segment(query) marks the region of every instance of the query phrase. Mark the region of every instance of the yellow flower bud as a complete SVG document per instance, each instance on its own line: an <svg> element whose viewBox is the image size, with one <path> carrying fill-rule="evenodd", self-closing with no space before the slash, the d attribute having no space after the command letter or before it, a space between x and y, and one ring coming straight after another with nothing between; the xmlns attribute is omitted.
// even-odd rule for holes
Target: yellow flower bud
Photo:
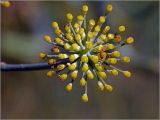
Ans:
<svg viewBox="0 0 160 120"><path fill-rule="evenodd" d="M100 30L100 26L98 25L94 28L94 32L98 33Z"/></svg>
<svg viewBox="0 0 160 120"><path fill-rule="evenodd" d="M70 44L66 43L65 42L64 47L66 50L70 50L71 46Z"/></svg>
<svg viewBox="0 0 160 120"><path fill-rule="evenodd" d="M84 28L80 28L80 32L79 30L80 35L84 34L85 32L84 33Z"/></svg>
<svg viewBox="0 0 160 120"><path fill-rule="evenodd" d="M82 95L82 101L86 103L87 101L88 103L88 97L86 93Z"/></svg>
<svg viewBox="0 0 160 120"><path fill-rule="evenodd" d="M67 22L71 22L73 18L73 15L71 13L67 13L66 18L67 18Z"/></svg>
<svg viewBox="0 0 160 120"><path fill-rule="evenodd" d="M109 50L111 50L115 48L116 47L112 44L107 44L107 45L106 49Z"/></svg>
<svg viewBox="0 0 160 120"><path fill-rule="evenodd" d="M89 58L93 61L92 62L96 64L96 62L97 64L99 59L98 56L94 55L93 55Z"/></svg>
<svg viewBox="0 0 160 120"><path fill-rule="evenodd" d="M76 40L79 44L81 40L81 38L80 34L76 34L75 37Z"/></svg>
<svg viewBox="0 0 160 120"><path fill-rule="evenodd" d="M130 61L130 57L125 56L121 58L121 61L127 63L131 62Z"/></svg>
<svg viewBox="0 0 160 120"><path fill-rule="evenodd" d="M107 53L102 51L101 53L100 51L99 57L102 59L106 59L107 55Z"/></svg>
<svg viewBox="0 0 160 120"><path fill-rule="evenodd" d="M104 48L104 46L103 45L99 45L98 47L98 51L102 51Z"/></svg>
<svg viewBox="0 0 160 120"><path fill-rule="evenodd" d="M82 72L87 72L89 68L87 63L84 63L82 67Z"/></svg>
<svg viewBox="0 0 160 120"><path fill-rule="evenodd" d="M91 80L95 78L94 77L93 73L89 70L87 72L87 78Z"/></svg>
<svg viewBox="0 0 160 120"><path fill-rule="evenodd" d="M10 3L8 0L2 0L1 2L2 6L6 8L10 7L11 4Z"/></svg>
<svg viewBox="0 0 160 120"><path fill-rule="evenodd" d="M105 17L104 16L100 16L99 20L98 21L98 25L102 25L105 21Z"/></svg>
<svg viewBox="0 0 160 120"><path fill-rule="evenodd" d="M118 75L118 71L115 69L111 70L110 69L110 73L114 76L117 76Z"/></svg>
<svg viewBox="0 0 160 120"><path fill-rule="evenodd" d="M88 6L87 5L83 5L82 8L82 13L85 14L86 14L88 10Z"/></svg>
<svg viewBox="0 0 160 120"><path fill-rule="evenodd" d="M88 29L91 30L93 28L95 24L95 20L94 19L90 19L88 23Z"/></svg>
<svg viewBox="0 0 160 120"><path fill-rule="evenodd" d="M68 57L68 55L66 54L58 54L58 59L64 59Z"/></svg>
<svg viewBox="0 0 160 120"><path fill-rule="evenodd" d="M64 64L61 64L57 65L57 70L59 71L64 69L65 67L65 65Z"/></svg>
<svg viewBox="0 0 160 120"><path fill-rule="evenodd" d="M74 71L70 73L72 74L70 74L72 79L75 80L77 78L78 72L77 70Z"/></svg>
<svg viewBox="0 0 160 120"><path fill-rule="evenodd" d="M48 76L46 77L51 77L56 73L53 71L48 71L46 75Z"/></svg>
<svg viewBox="0 0 160 120"><path fill-rule="evenodd" d="M63 45L64 43L60 38L56 38L55 37L54 42L59 45Z"/></svg>
<svg viewBox="0 0 160 120"><path fill-rule="evenodd" d="M77 21L78 21L82 22L84 18L82 17L84 16L81 15L77 16Z"/></svg>
<svg viewBox="0 0 160 120"><path fill-rule="evenodd" d="M106 61L106 63L111 64L116 64L117 63L117 59L115 58L108 58Z"/></svg>
<svg viewBox="0 0 160 120"><path fill-rule="evenodd" d="M60 80L65 81L67 78L67 74L61 74L63 75L59 75Z"/></svg>
<svg viewBox="0 0 160 120"><path fill-rule="evenodd" d="M71 31L70 27L67 23L67 25L65 25L65 31L68 33L72 32Z"/></svg>
<svg viewBox="0 0 160 120"><path fill-rule="evenodd" d="M62 34L61 30L60 29L56 29L55 32L56 35L60 37Z"/></svg>
<svg viewBox="0 0 160 120"><path fill-rule="evenodd" d="M76 59L75 56L76 55L70 55L69 57L69 61L72 62Z"/></svg>
<svg viewBox="0 0 160 120"><path fill-rule="evenodd" d="M51 37L47 35L46 36L45 34L43 38L45 42L46 40L46 42L51 43Z"/></svg>
<svg viewBox="0 0 160 120"><path fill-rule="evenodd" d="M102 79L106 79L107 77L106 73L104 72L98 72L98 74Z"/></svg>
<svg viewBox="0 0 160 120"><path fill-rule="evenodd" d="M103 66L100 64L95 64L96 69L100 72L103 71Z"/></svg>
<svg viewBox="0 0 160 120"><path fill-rule="evenodd" d="M81 61L85 63L88 63L88 59L87 55L83 55L81 58Z"/></svg>
<svg viewBox="0 0 160 120"><path fill-rule="evenodd" d="M79 51L80 50L80 46L76 43L72 44L72 49L75 51Z"/></svg>
<svg viewBox="0 0 160 120"><path fill-rule="evenodd" d="M111 12L113 8L111 4L108 4L106 7L106 13L107 13Z"/></svg>
<svg viewBox="0 0 160 120"><path fill-rule="evenodd" d="M40 58L42 59L46 58L46 53L42 52L40 52L39 55Z"/></svg>
<svg viewBox="0 0 160 120"><path fill-rule="evenodd" d="M131 78L131 72L127 71L123 71L123 74L124 76L129 78L130 76Z"/></svg>
<svg viewBox="0 0 160 120"><path fill-rule="evenodd" d="M70 62L74 62L78 57L78 55L77 54L73 54L69 56L69 60Z"/></svg>
<svg viewBox="0 0 160 120"><path fill-rule="evenodd" d="M70 33L66 33L66 36L67 40L68 40L73 43L74 42L73 37Z"/></svg>
<svg viewBox="0 0 160 120"><path fill-rule="evenodd" d="M113 87L110 85L106 84L105 87L106 90L110 92L114 91L113 90Z"/></svg>
<svg viewBox="0 0 160 120"><path fill-rule="evenodd" d="M102 91L104 90L104 86L102 82L98 81L98 88L101 92Z"/></svg>
<svg viewBox="0 0 160 120"><path fill-rule="evenodd" d="M118 27L118 33L121 33L125 31L125 26L122 25Z"/></svg>
<svg viewBox="0 0 160 120"><path fill-rule="evenodd" d="M109 33L108 36L108 40L113 40L115 36L114 34Z"/></svg>
<svg viewBox="0 0 160 120"><path fill-rule="evenodd" d="M69 70L75 70L77 65L75 64L77 63L72 63L74 64L69 64L68 67Z"/></svg>
<svg viewBox="0 0 160 120"><path fill-rule="evenodd" d="M65 87L66 91L70 92L72 89L72 83L70 83Z"/></svg>
<svg viewBox="0 0 160 120"><path fill-rule="evenodd" d="M89 41L86 41L86 43L85 47L90 50L93 46L93 43Z"/></svg>
<svg viewBox="0 0 160 120"><path fill-rule="evenodd" d="M122 40L122 38L120 34L118 35L116 35L114 39L114 42L120 43Z"/></svg>
<svg viewBox="0 0 160 120"><path fill-rule="evenodd" d="M132 37L128 37L125 42L127 44L132 44L134 42L134 38Z"/></svg>
<svg viewBox="0 0 160 120"><path fill-rule="evenodd" d="M107 39L106 40L106 35L105 34L101 34L100 37L102 41L106 41Z"/></svg>
<svg viewBox="0 0 160 120"><path fill-rule="evenodd" d="M103 29L102 33L105 34L110 30L110 26L107 26Z"/></svg>
<svg viewBox="0 0 160 120"><path fill-rule="evenodd" d="M80 28L79 33L81 35L82 41L85 37L85 33L84 28Z"/></svg>
<svg viewBox="0 0 160 120"><path fill-rule="evenodd" d="M88 35L88 39L94 38L93 37L93 33L92 32L88 32L87 37Z"/></svg>
<svg viewBox="0 0 160 120"><path fill-rule="evenodd" d="M52 28L57 29L59 29L58 23L56 22L52 22Z"/></svg>
<svg viewBox="0 0 160 120"><path fill-rule="evenodd" d="M52 58L53 59L49 59L48 62L49 65L52 65L56 63L56 60Z"/></svg>
<svg viewBox="0 0 160 120"><path fill-rule="evenodd" d="M50 50L54 53L59 53L60 51L58 47L54 47Z"/></svg>
<svg viewBox="0 0 160 120"><path fill-rule="evenodd" d="M115 51L111 53L112 58L113 57L117 57L116 58L120 56L120 52L119 51Z"/></svg>
<svg viewBox="0 0 160 120"><path fill-rule="evenodd" d="M74 26L75 29L79 28L81 26L77 23L75 23Z"/></svg>
<svg viewBox="0 0 160 120"><path fill-rule="evenodd" d="M85 86L86 85L86 81L83 77L80 81L80 85L83 86Z"/></svg>

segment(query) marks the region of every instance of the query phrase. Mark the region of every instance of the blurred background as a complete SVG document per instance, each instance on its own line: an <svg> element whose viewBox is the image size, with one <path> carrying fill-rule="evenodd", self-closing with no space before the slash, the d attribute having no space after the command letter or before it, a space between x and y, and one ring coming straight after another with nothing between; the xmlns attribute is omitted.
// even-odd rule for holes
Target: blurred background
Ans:
<svg viewBox="0 0 160 120"><path fill-rule="evenodd" d="M125 25L127 30L123 37L132 36L136 39L133 45L120 48L122 55L127 55L131 56L131 63L118 65L118 66L124 70L130 70L133 74L130 80L121 75L118 77L113 77L108 74L108 83L112 84L114 88L113 93L103 92L103 93L97 90L97 82L93 81L89 81L88 88L89 102L85 104L81 102L81 96L84 90L79 85L79 81L75 82L72 92L68 94L64 89L67 82L63 82L54 77L52 78L47 78L46 75L47 70L40 71L20 72L13 72L1 73L1 117L8 119L27 119L54 118L71 119L86 118L94 119L92 118L101 119L112 118L116 119L133 118L138 119L142 118L147 119L151 119L159 118L159 2L154 1L146 2L130 1L120 2L116 1L112 2L103 1L99 2L75 2L71 1L61 2L56 2L52 1L48 2L39 1L35 2L31 1L25 2L15 1L11 1L11 7L7 8L1 8L1 61L8 63L33 63L42 62L38 56L39 52L44 51L49 51L51 47L42 40L43 34L48 34L55 38L51 25L51 21L58 21L61 27L62 28L65 23L65 14L68 12L72 12L74 16L79 15L81 10L81 6L85 3L89 6L89 11L86 19L94 18L97 19L100 15L104 15L105 11L105 7L107 3L111 3L113 6L113 10L106 20L106 24L111 26L112 31L115 31L120 24Z"/></svg>

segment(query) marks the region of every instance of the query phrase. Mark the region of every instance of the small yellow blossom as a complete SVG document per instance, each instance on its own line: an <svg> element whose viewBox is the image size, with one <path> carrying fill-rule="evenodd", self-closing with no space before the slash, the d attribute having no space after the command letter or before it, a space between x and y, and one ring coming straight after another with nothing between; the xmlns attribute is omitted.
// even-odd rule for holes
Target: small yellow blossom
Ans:
<svg viewBox="0 0 160 120"><path fill-rule="evenodd" d="M82 67L82 72L87 72L89 68L87 63L84 63Z"/></svg>
<svg viewBox="0 0 160 120"><path fill-rule="evenodd" d="M40 52L39 55L40 58L43 59L46 57L46 53L42 52Z"/></svg>
<svg viewBox="0 0 160 120"><path fill-rule="evenodd" d="M57 70L59 70L59 71L64 69L65 67L65 65L64 64L60 64L57 66Z"/></svg>
<svg viewBox="0 0 160 120"><path fill-rule="evenodd" d="M103 29L102 33L105 34L110 30L110 26L107 26Z"/></svg>
<svg viewBox="0 0 160 120"><path fill-rule="evenodd" d="M70 92L72 89L72 83L70 83L65 87L66 91Z"/></svg>
<svg viewBox="0 0 160 120"><path fill-rule="evenodd" d="M132 37L128 37L125 42L127 44L132 44L134 42L134 38Z"/></svg>
<svg viewBox="0 0 160 120"><path fill-rule="evenodd" d="M111 56L113 57L117 57L115 58L120 57L120 52L119 51L116 51L112 52Z"/></svg>
<svg viewBox="0 0 160 120"><path fill-rule="evenodd" d="M130 62L130 57L125 56L121 58L121 61L126 63Z"/></svg>
<svg viewBox="0 0 160 120"><path fill-rule="evenodd" d="M63 75L59 75L60 79L60 80L65 81L67 78L67 74L61 74Z"/></svg>
<svg viewBox="0 0 160 120"><path fill-rule="evenodd" d="M122 25L118 27L118 33L120 33L124 32L126 28L124 28L126 27Z"/></svg>
<svg viewBox="0 0 160 120"><path fill-rule="evenodd" d="M123 75L126 77L131 77L131 72L127 71L123 71Z"/></svg>
<svg viewBox="0 0 160 120"><path fill-rule="evenodd" d="M102 91L104 90L104 86L102 82L98 81L98 88L101 92Z"/></svg>
<svg viewBox="0 0 160 120"><path fill-rule="evenodd" d="M49 59L48 62L48 64L52 65L56 63L56 60L52 58L53 59Z"/></svg>
<svg viewBox="0 0 160 120"><path fill-rule="evenodd" d="M87 78L91 80L95 78L94 77L93 73L89 70L87 72Z"/></svg>
<svg viewBox="0 0 160 120"><path fill-rule="evenodd" d="M81 86L85 86L86 85L86 81L83 77L81 80L80 78L80 84Z"/></svg>
<svg viewBox="0 0 160 120"><path fill-rule="evenodd" d="M71 71L76 69L76 64L72 63L74 64L69 64L68 67L69 71L70 69Z"/></svg>
<svg viewBox="0 0 160 120"><path fill-rule="evenodd" d="M66 17L68 22L71 22L73 18L73 15L71 13L67 13Z"/></svg>
<svg viewBox="0 0 160 120"><path fill-rule="evenodd" d="M83 5L82 8L83 15L84 14L86 14L88 10L88 6L87 5Z"/></svg>
<svg viewBox="0 0 160 120"><path fill-rule="evenodd" d="M88 59L87 55L83 55L81 58L81 61L85 63L88 63Z"/></svg>
<svg viewBox="0 0 160 120"><path fill-rule="evenodd" d="M108 58L106 61L106 63L111 64L116 64L117 63L117 59L115 58Z"/></svg>
<svg viewBox="0 0 160 120"><path fill-rule="evenodd" d="M88 97L86 93L82 95L82 101L86 103L87 101L88 103Z"/></svg>
<svg viewBox="0 0 160 120"><path fill-rule="evenodd" d="M111 70L110 69L110 73L114 76L117 76L118 75L118 71L115 69Z"/></svg>
<svg viewBox="0 0 160 120"><path fill-rule="evenodd" d="M76 70L72 72L71 73L71 78L75 80L77 77L78 71Z"/></svg>
<svg viewBox="0 0 160 120"><path fill-rule="evenodd" d="M106 84L105 87L105 88L108 92L112 92L113 88L111 85Z"/></svg>
<svg viewBox="0 0 160 120"><path fill-rule="evenodd" d="M113 7L111 4L108 4L106 7L106 13L108 13L112 11Z"/></svg>
<svg viewBox="0 0 160 120"><path fill-rule="evenodd" d="M52 21L52 28L57 29L59 29L58 23L54 21L53 23Z"/></svg>
<svg viewBox="0 0 160 120"><path fill-rule="evenodd" d="M99 76L104 79L108 77L107 76L105 72L98 72Z"/></svg>
<svg viewBox="0 0 160 120"><path fill-rule="evenodd" d="M56 73L53 71L48 71L47 73L47 77L51 77Z"/></svg>

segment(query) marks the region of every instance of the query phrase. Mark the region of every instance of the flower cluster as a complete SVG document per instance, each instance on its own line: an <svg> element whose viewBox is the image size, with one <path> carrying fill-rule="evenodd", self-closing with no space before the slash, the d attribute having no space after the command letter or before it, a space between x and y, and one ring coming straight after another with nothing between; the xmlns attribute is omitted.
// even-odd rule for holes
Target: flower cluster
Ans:
<svg viewBox="0 0 160 120"><path fill-rule="evenodd" d="M53 41L49 35L44 35L44 40L48 43L53 45L52 52L52 54L48 54L44 52L39 53L40 58L48 60L48 64L51 66L51 70L47 72L47 77L51 77L54 75L58 76L60 80L64 81L68 79L69 83L65 87L67 91L71 91L74 83L77 79L79 74L79 80L81 86L84 87L84 92L82 96L82 102L88 102L87 87L87 81L96 78L97 82L98 89L101 91L107 90L105 91L111 92L113 89L111 85L106 83L107 75L110 74L117 77L120 72L127 77L131 77L131 72L124 70L124 71L114 66L118 62L122 62L126 63L130 62L130 58L127 56L120 56L120 52L116 49L124 45L128 45L134 42L134 39L131 37L129 37L124 40L121 39L121 35L126 30L125 26L121 25L117 29L116 33L110 33L110 26L104 26L107 16L112 10L112 5L108 4L106 7L106 11L104 16L100 16L97 22L93 19L86 21L86 17L88 10L88 6L83 4L81 15L77 16L73 24L73 16L70 12L66 14L66 19L67 23L64 27L65 33L60 29L57 22L52 22L52 26L57 36ZM68 71L66 74L66 70ZM80 72L83 74L78 73Z"/></svg>

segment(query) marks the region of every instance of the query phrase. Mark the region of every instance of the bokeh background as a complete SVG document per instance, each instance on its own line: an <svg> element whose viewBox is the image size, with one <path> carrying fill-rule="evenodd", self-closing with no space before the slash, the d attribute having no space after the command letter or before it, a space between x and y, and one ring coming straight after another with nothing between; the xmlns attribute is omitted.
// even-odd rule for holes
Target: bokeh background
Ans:
<svg viewBox="0 0 160 120"><path fill-rule="evenodd" d="M75 118L98 118L96 119L107 118L121 119L128 118L142 118L149 119L159 118L159 1L140 1L142 2L134 1L119 1L109 2L105 1L83 2L72 2L74 1L59 2L49 1L51 2L35 1L11 1L11 7L6 9L1 7L1 61L8 63L33 63L42 62L38 57L39 51L49 51L51 47L42 40L42 36L45 34L50 34L54 39L53 31L51 27L51 22L57 20L62 28L65 22L65 14L68 12L72 12L74 16L80 14L81 7L85 2L89 7L87 18L93 18L98 19L99 15L104 15L106 3L110 3L113 4L113 12L108 17L106 24L110 25L114 32L120 24L126 25L127 32L123 36L132 35L135 39L135 43L130 46L126 46L120 49L123 55L130 55L132 62L129 64L122 64L118 66L123 69L132 71L132 76L130 80L121 75L117 77L108 76L108 83L112 84L114 88L112 93L103 92L103 93L97 90L97 83L94 81L90 81L88 87L89 102L85 104L81 102L81 96L84 90L79 85L79 81L75 82L72 93L68 93L63 89L66 84L54 77L50 79L46 77L46 70L41 71L19 72L13 72L1 73L1 117L9 119L38 118L36 119L45 118L69 118L67 119Z"/></svg>

